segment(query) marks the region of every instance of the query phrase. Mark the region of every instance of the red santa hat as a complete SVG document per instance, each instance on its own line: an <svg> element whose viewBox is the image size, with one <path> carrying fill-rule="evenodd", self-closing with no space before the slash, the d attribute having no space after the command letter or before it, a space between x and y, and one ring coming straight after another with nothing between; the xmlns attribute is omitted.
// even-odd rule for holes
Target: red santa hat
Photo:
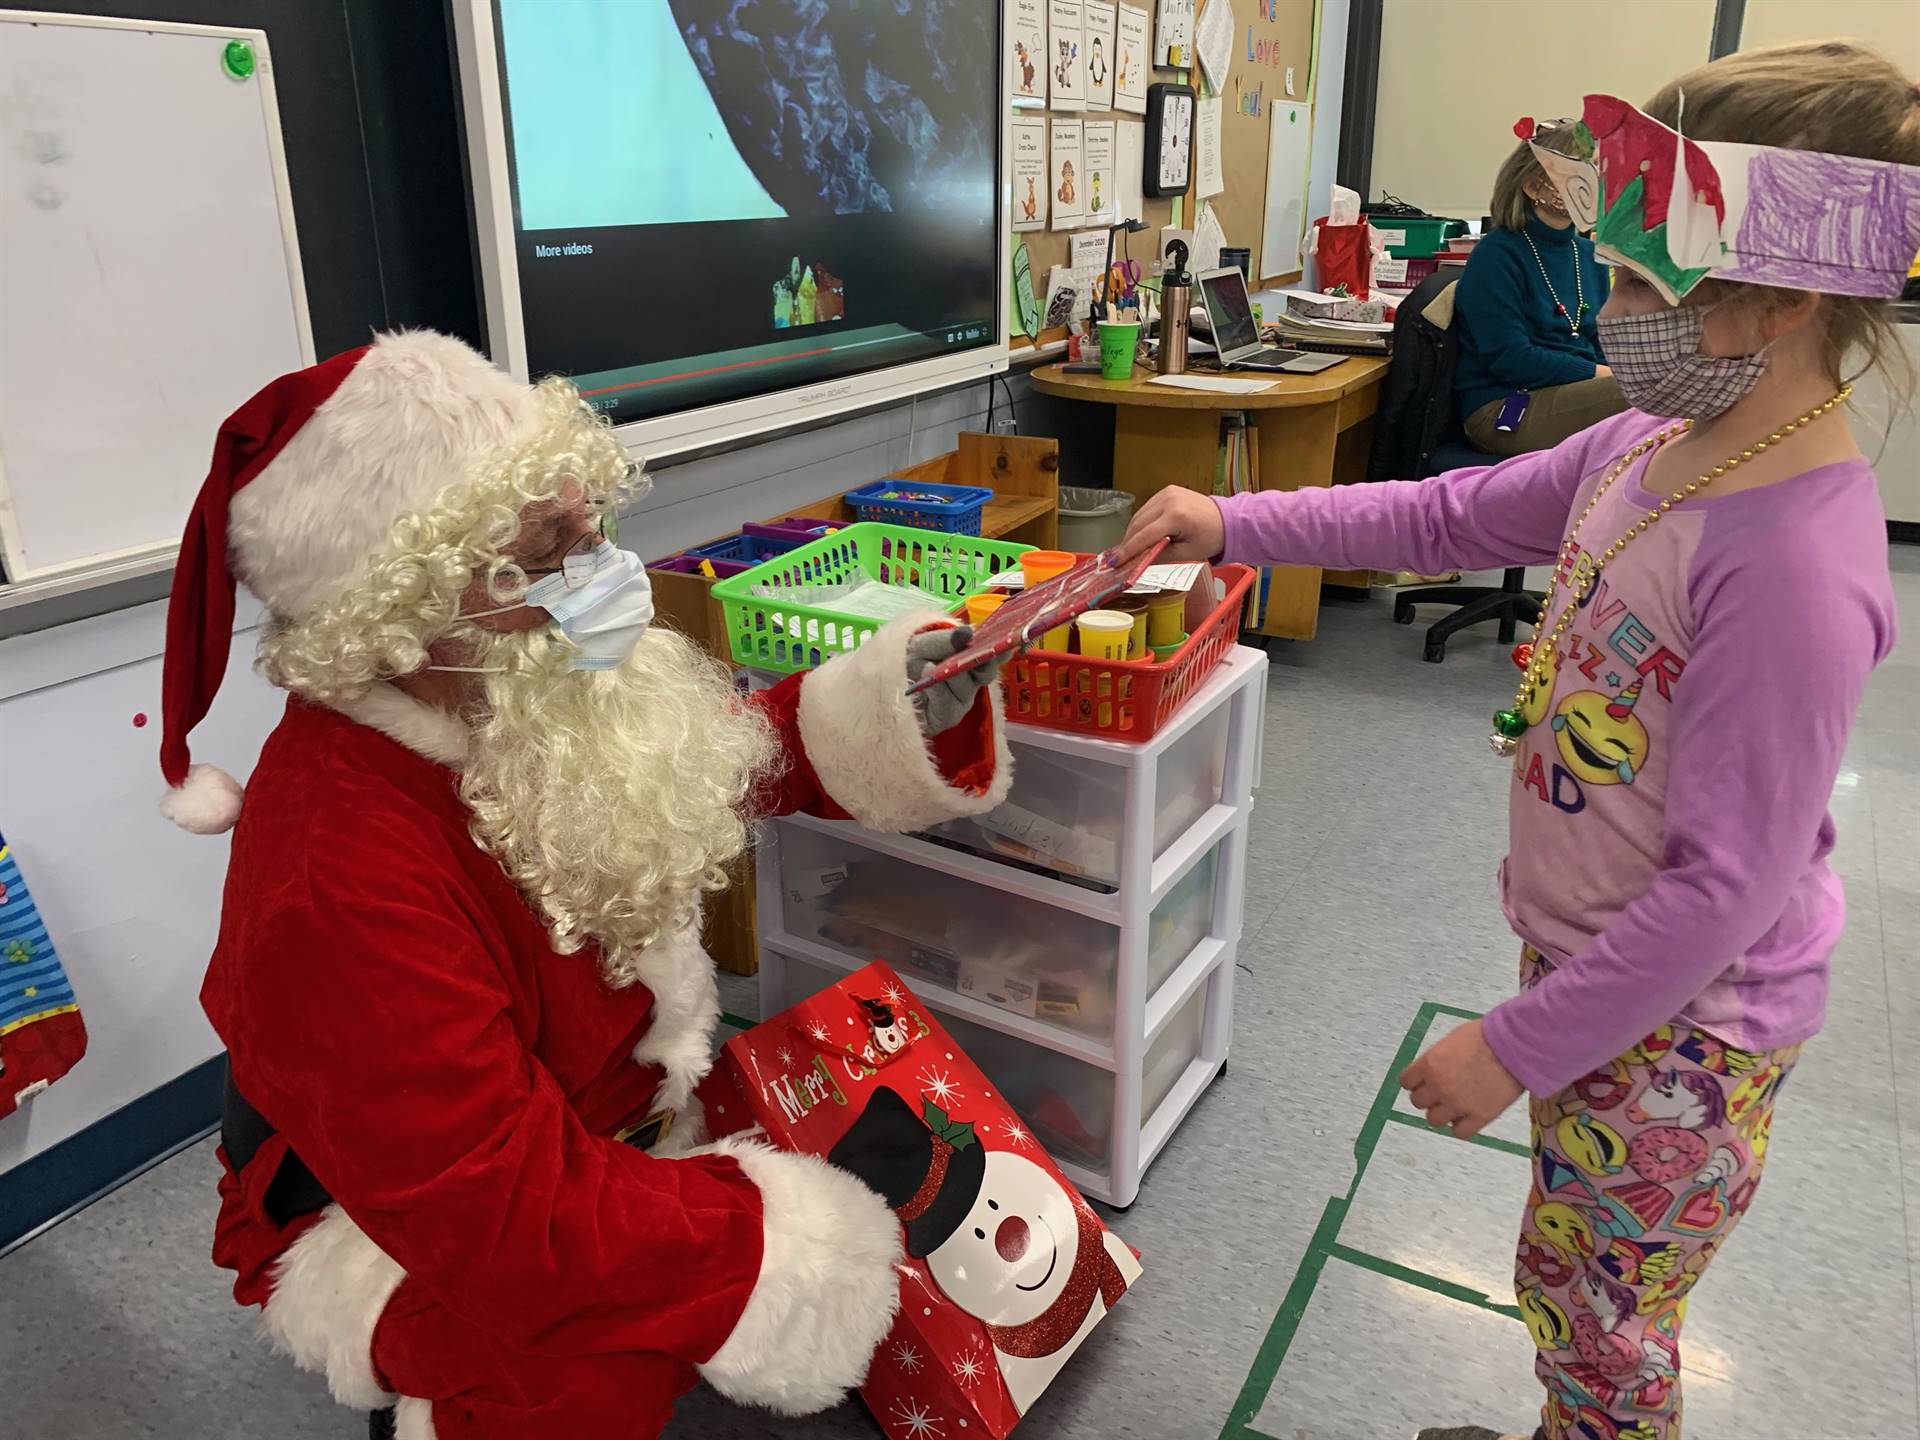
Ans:
<svg viewBox="0 0 1920 1440"><path fill-rule="evenodd" d="M281 618L295 619L354 588L370 560L388 546L396 521L430 507L440 492L490 452L529 439L540 423L533 393L458 339L421 331L381 335L371 344L273 380L226 419L217 435L210 470L187 521L169 604L163 677L161 766L169 788L161 809L174 823L201 835L228 831L238 818L243 791L238 780L213 765L191 763L187 734L207 714L224 676L233 633L236 579Z"/></svg>

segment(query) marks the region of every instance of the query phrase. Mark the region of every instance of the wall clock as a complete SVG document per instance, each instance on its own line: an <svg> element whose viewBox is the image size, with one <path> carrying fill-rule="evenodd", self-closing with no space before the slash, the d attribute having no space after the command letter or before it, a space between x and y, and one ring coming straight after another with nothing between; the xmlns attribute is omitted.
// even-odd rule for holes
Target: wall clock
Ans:
<svg viewBox="0 0 1920 1440"><path fill-rule="evenodd" d="M1197 93L1190 84L1160 83L1148 86L1143 187L1146 196L1161 197L1182 194L1187 189L1191 174L1193 126Z"/></svg>

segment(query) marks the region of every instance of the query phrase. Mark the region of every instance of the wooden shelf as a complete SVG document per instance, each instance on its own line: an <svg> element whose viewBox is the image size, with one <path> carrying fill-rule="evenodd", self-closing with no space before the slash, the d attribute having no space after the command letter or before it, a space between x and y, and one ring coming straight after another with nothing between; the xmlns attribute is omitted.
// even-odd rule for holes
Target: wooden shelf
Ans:
<svg viewBox="0 0 1920 1440"><path fill-rule="evenodd" d="M1009 496L996 498L986 504L982 519L982 533L985 538L1000 538L1025 525L1054 513L1057 502L1051 497L1029 497Z"/></svg>

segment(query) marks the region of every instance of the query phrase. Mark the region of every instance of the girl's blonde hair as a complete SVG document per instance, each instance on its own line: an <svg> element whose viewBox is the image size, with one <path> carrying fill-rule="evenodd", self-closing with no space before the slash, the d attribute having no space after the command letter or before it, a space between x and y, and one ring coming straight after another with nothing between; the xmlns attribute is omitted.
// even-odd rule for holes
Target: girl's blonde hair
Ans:
<svg viewBox="0 0 1920 1440"><path fill-rule="evenodd" d="M1488 214L1494 227L1516 230L1523 229L1532 213L1532 202L1526 191L1529 184L1551 184L1546 172L1535 157L1529 142L1523 140L1503 163L1496 176Z"/></svg>
<svg viewBox="0 0 1920 1440"><path fill-rule="evenodd" d="M1788 44L1735 54L1699 67L1665 86L1644 107L1647 114L1698 141L1731 142L1807 150L1920 166L1920 88L1885 56L1854 41L1835 39ZM1820 326L1821 360L1834 383L1877 368L1889 373L1889 390L1911 391L1914 377L1882 299L1823 294L1814 323ZM1802 291L1708 280L1695 289L1709 299L1738 298L1766 307L1796 303ZM1863 363L1853 375L1845 375L1848 361L1857 351Z"/></svg>

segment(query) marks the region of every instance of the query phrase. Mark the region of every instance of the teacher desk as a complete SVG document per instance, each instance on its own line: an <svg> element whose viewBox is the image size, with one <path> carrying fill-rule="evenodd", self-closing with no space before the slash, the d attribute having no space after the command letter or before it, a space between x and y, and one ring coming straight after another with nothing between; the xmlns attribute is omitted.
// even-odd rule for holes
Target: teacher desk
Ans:
<svg viewBox="0 0 1920 1440"><path fill-rule="evenodd" d="M1379 389L1389 361L1355 356L1314 375L1255 375L1245 371L1235 378L1272 378L1272 388L1240 396L1152 384L1152 373L1140 365L1129 380L1109 381L1096 374L1064 373L1058 363L1033 370L1031 386L1043 394L1115 407L1113 485L1143 500L1171 484L1211 493L1224 412L1245 412L1254 433L1255 483L1260 490L1287 490L1363 479ZM1308 640L1316 631L1322 574L1319 567L1287 566L1270 570L1254 628L1265 635ZM1323 577L1335 583L1365 585L1365 572L1335 572Z"/></svg>

